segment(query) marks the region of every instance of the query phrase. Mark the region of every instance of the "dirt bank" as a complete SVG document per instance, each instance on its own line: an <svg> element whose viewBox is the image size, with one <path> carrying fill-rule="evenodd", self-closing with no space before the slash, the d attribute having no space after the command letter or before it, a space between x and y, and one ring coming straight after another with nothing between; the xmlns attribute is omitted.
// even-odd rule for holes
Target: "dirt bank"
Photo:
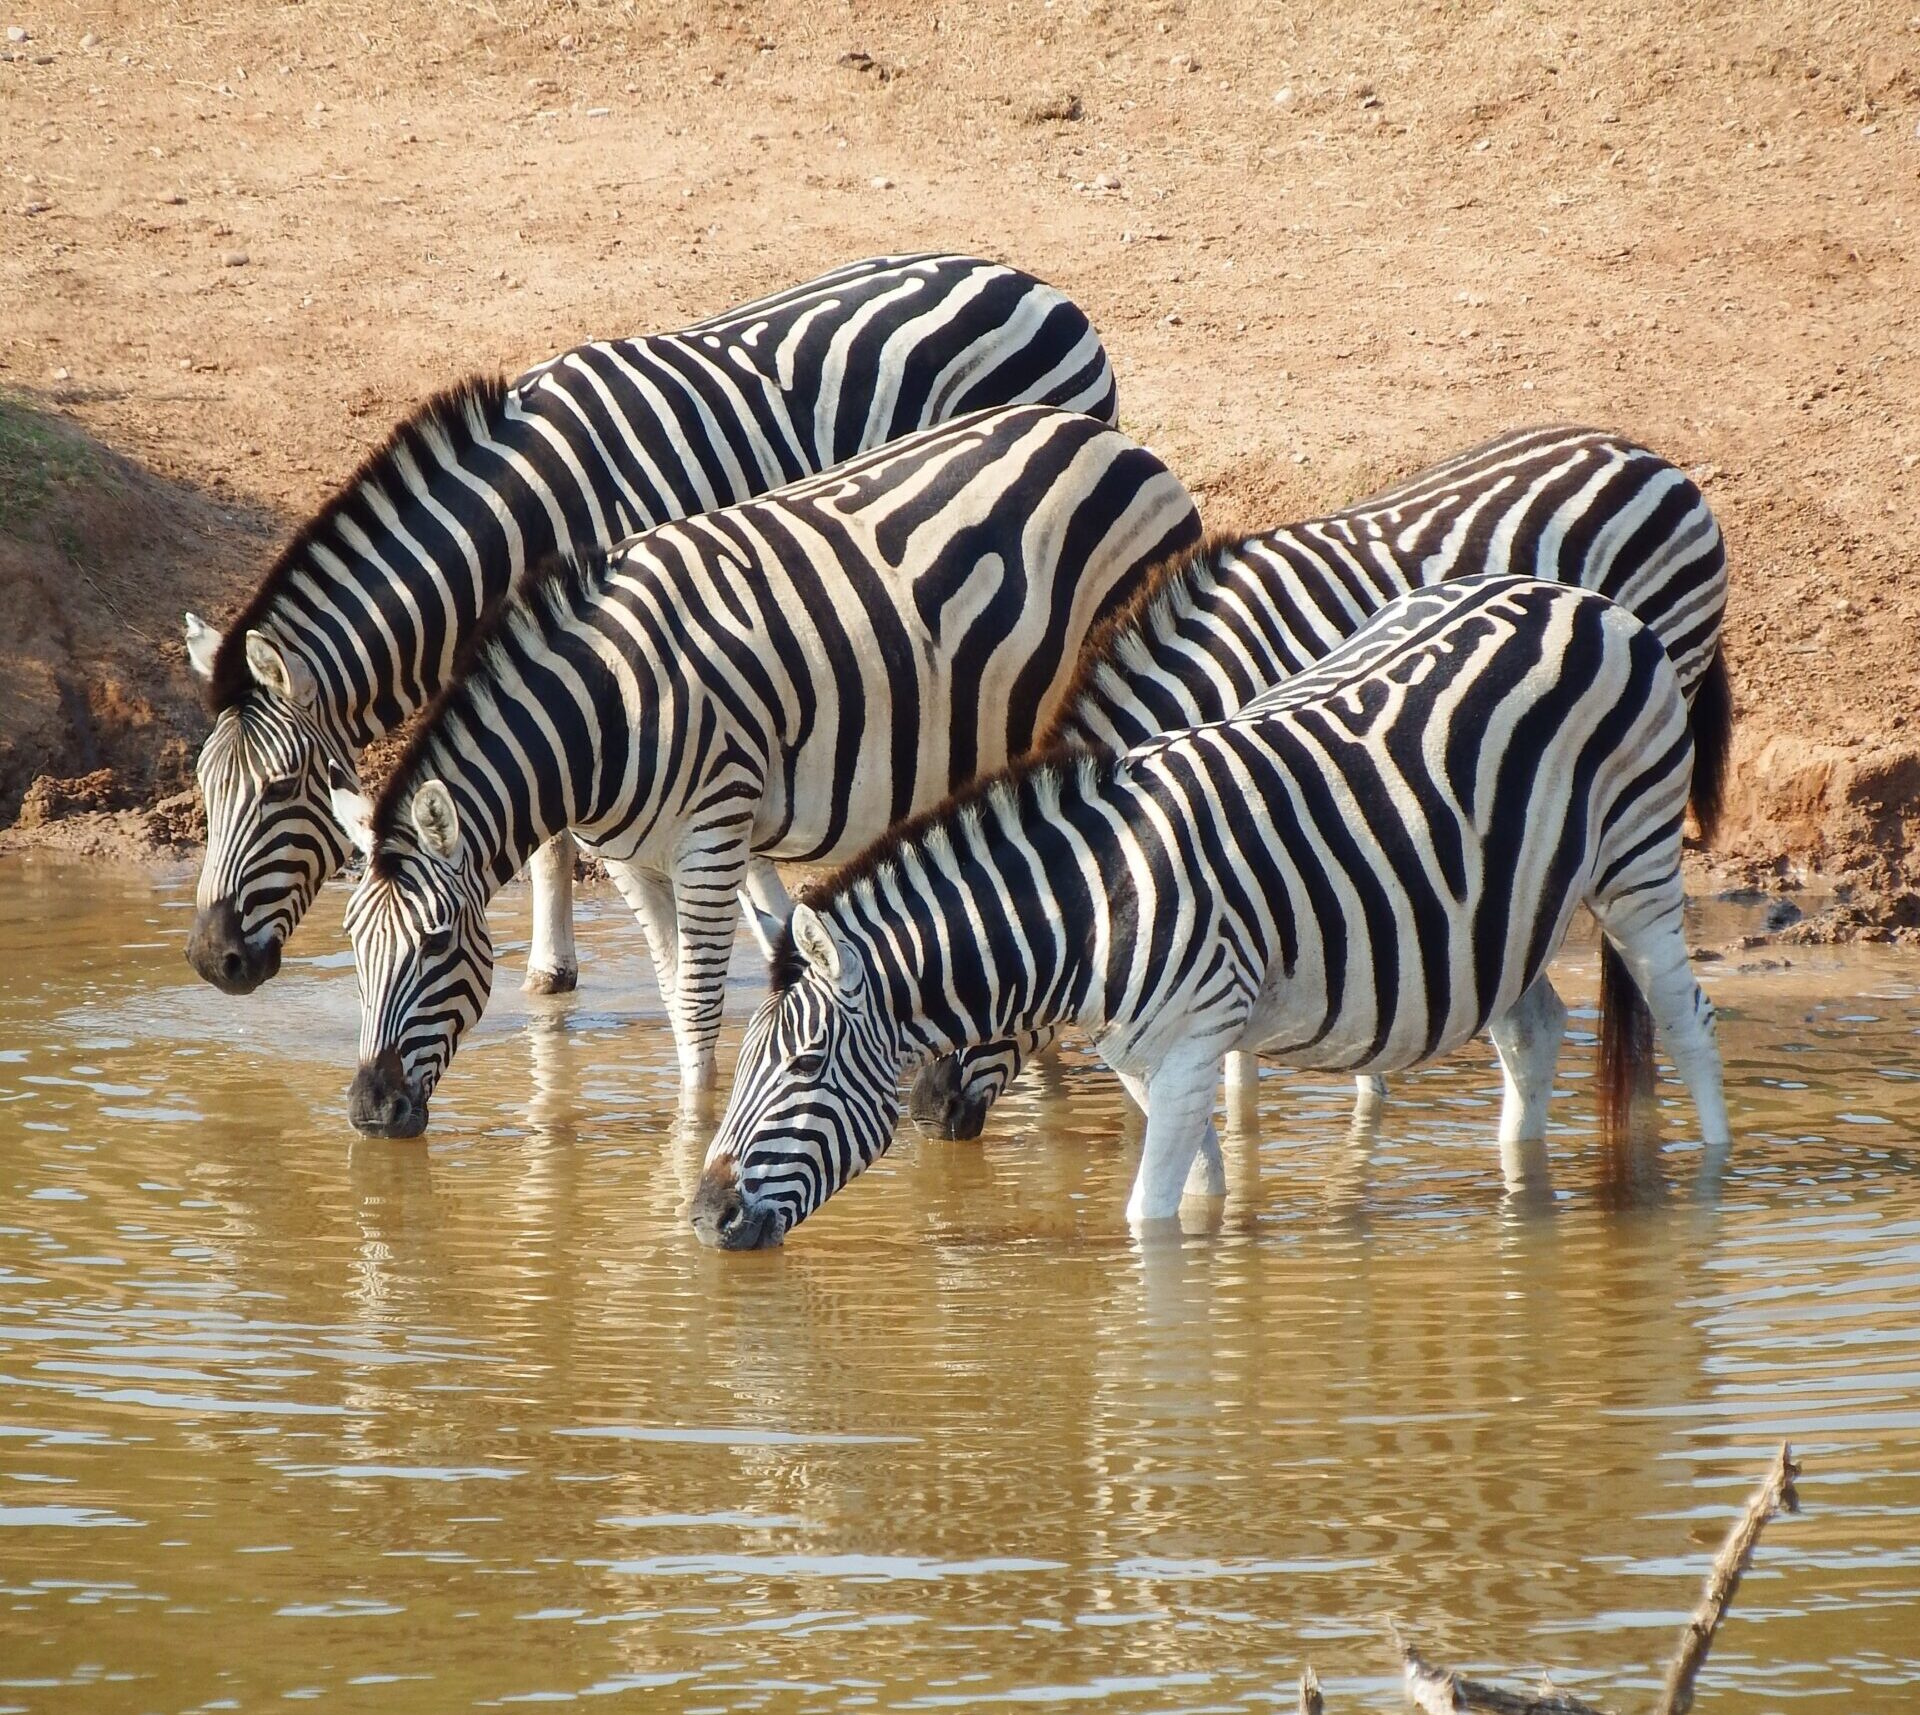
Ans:
<svg viewBox="0 0 1920 1715"><path fill-rule="evenodd" d="M387 7L240 4L195 19L168 5L29 6L0 71L10 144L0 168L0 385L72 422L141 502L98 510L91 480L53 483L25 522L0 510L6 589L7 765L0 814L54 815L88 790L49 786L36 813L23 776L115 772L94 794L140 804L180 789L182 747L198 740L174 637L182 605L228 609L269 554L252 521L296 521L418 395L472 366L512 369L582 337L665 327L863 252L949 246L1010 256L1072 291L1101 325L1120 370L1124 421L1183 472L1219 525L1261 526L1331 504L1521 420L1584 419L1636 433L1695 472L1724 522L1735 566L1729 633L1741 719L1728 850L1743 875L1775 884L1814 869L1856 878L1861 899L1907 884L1920 769L1920 420L1920 19L1889 5L1466 6L1358 0L1294 9L1062 0L1010 9L977 5L540 5L504 13L405 2Z"/></svg>

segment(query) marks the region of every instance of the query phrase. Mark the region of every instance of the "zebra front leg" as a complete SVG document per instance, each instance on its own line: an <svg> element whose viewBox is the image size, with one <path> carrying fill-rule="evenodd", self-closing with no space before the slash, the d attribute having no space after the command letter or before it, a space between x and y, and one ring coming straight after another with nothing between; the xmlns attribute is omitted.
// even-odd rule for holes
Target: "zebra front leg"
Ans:
<svg viewBox="0 0 1920 1715"><path fill-rule="evenodd" d="M1206 1196L1225 1195L1224 1167L1211 1115L1222 1078L1222 1053L1190 1051L1170 1057L1143 1080L1130 1075L1126 1079L1130 1093L1145 1106L1147 1121L1142 1157L1127 1207L1127 1219L1134 1225L1176 1217L1197 1157L1205 1175Z"/></svg>
<svg viewBox="0 0 1920 1715"><path fill-rule="evenodd" d="M1548 1105L1567 1016L1566 1009L1547 977L1543 973L1510 1008L1490 1022L1489 1031L1503 1070L1504 1096L1498 1136L1502 1147L1545 1136Z"/></svg>
<svg viewBox="0 0 1920 1715"><path fill-rule="evenodd" d="M671 1023L674 1017L679 938L672 886L664 876L643 870L628 861L607 860L608 871L642 928L654 966L657 987Z"/></svg>
<svg viewBox="0 0 1920 1715"><path fill-rule="evenodd" d="M1385 1104L1388 1088L1385 1077L1378 1074L1359 1074L1355 1080L1356 1090L1353 1123L1360 1124L1376 1120Z"/></svg>
<svg viewBox="0 0 1920 1715"><path fill-rule="evenodd" d="M578 970L573 921L573 884L576 848L572 835L564 830L543 844L528 861L526 868L532 891L532 933L523 988L529 994L563 994L577 987Z"/></svg>
<svg viewBox="0 0 1920 1715"><path fill-rule="evenodd" d="M747 917L748 925L763 953L770 961L773 957L777 940L792 914L793 902L771 860L756 856L749 861L741 898Z"/></svg>
<svg viewBox="0 0 1920 1715"><path fill-rule="evenodd" d="M673 881L673 898L678 930L678 956L672 1018L680 1065L683 1096L706 1095L717 1086L716 1046L722 1019L726 976L738 922L738 894L747 870L749 851L744 835L736 840L721 840L681 856Z"/></svg>

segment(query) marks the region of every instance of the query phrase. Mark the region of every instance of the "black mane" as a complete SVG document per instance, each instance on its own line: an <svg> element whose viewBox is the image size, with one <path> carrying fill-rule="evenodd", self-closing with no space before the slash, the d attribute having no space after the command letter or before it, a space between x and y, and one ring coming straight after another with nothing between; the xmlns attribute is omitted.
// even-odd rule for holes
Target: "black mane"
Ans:
<svg viewBox="0 0 1920 1715"><path fill-rule="evenodd" d="M1081 746L1061 742L1036 749L967 784L937 804L895 825L854 857L801 890L797 901L821 910L827 908L877 874L923 840L935 826L952 823L971 808L996 799L1016 798L1027 783L1048 772L1070 781L1083 765L1111 760ZM790 918L776 939L770 964L771 989L776 994L791 988L807 970L807 962L794 943Z"/></svg>
<svg viewBox="0 0 1920 1715"><path fill-rule="evenodd" d="M490 663L509 648L514 636L548 631L567 620L600 590L609 561L608 550L595 546L549 553L520 573L510 590L489 603L458 651L445 686L420 715L407 742L374 801L372 820L376 863L389 837L402 826L403 807L410 803L424 764L441 738L447 715L468 704L474 679L484 674Z"/></svg>
<svg viewBox="0 0 1920 1715"><path fill-rule="evenodd" d="M1124 642L1140 628L1155 606L1168 592L1247 540L1244 536L1217 531L1206 534L1197 545L1175 551L1150 568L1137 592L1089 633L1081 648L1073 676L1046 727L1035 740L1035 753L1054 748L1064 741L1064 727Z"/></svg>
<svg viewBox="0 0 1920 1715"><path fill-rule="evenodd" d="M245 656L245 635L269 618L281 594L314 545L328 538L346 507L367 487L383 487L395 472L402 452L411 452L423 465L435 462L430 440L442 436L459 452L475 444L497 423L510 389L505 377L476 374L434 394L393 428L387 438L299 530L268 569L244 607L226 625L205 694L211 711L217 714L243 700L254 684Z"/></svg>

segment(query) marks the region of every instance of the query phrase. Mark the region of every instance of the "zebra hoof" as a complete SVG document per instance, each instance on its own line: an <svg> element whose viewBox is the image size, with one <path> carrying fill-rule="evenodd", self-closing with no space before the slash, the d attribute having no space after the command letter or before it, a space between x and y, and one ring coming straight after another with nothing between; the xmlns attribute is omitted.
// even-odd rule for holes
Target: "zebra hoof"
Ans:
<svg viewBox="0 0 1920 1715"><path fill-rule="evenodd" d="M533 995L558 995L572 992L576 989L578 981L578 970L574 968L552 971L540 971L529 967L522 984L524 992Z"/></svg>
<svg viewBox="0 0 1920 1715"><path fill-rule="evenodd" d="M986 1096L972 1095L961 1085L959 1061L955 1056L944 1056L926 1067L916 1079L910 1095L909 1113L921 1135L947 1141L972 1141L980 1138L991 1102Z"/></svg>

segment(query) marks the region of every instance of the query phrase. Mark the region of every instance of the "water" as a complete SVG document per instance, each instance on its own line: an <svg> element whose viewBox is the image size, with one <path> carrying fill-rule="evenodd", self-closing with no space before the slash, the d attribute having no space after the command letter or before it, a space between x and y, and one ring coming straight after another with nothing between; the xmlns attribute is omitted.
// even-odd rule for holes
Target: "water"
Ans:
<svg viewBox="0 0 1920 1715"><path fill-rule="evenodd" d="M1097 1066L1070 1059L1063 1098L1021 1090L982 1146L904 1146L770 1256L718 1256L698 1249L679 1213L705 1140L677 1127L672 1053L633 923L610 895L587 899L581 993L527 1004L515 990L523 897L504 900L505 992L442 1086L424 1144L355 1141L343 1117L354 1042L353 981L330 888L277 983L243 1002L198 985L182 961L190 887L17 861L0 881L0 1709L102 1714L283 1705L428 1712L618 1695L645 1710L1288 1710L1301 1662L1316 1664L1335 1712L1400 1707L1383 1622L1395 1616L1431 1654L1526 1685L1540 1672L1619 1709L1645 1708L1711 1552L1781 1436L1802 1455L1804 1515L1773 1524L1703 1680L1702 1712L1920 1710L1920 960L1796 949L1790 970L1715 968L1738 1146L1718 1203L1697 1201L1683 1126L1637 1185L1608 1187L1585 1093L1591 1046L1569 1045L1549 1153L1554 1187L1507 1194L1491 1140L1497 1081L1484 1050L1403 1081L1372 1144L1349 1141L1338 1081L1267 1076L1257 1141L1229 1144L1233 1193L1220 1231L1141 1250L1122 1221L1137 1132ZM1567 991L1592 994L1592 959L1573 957ZM736 1024L758 984L742 956Z"/></svg>

